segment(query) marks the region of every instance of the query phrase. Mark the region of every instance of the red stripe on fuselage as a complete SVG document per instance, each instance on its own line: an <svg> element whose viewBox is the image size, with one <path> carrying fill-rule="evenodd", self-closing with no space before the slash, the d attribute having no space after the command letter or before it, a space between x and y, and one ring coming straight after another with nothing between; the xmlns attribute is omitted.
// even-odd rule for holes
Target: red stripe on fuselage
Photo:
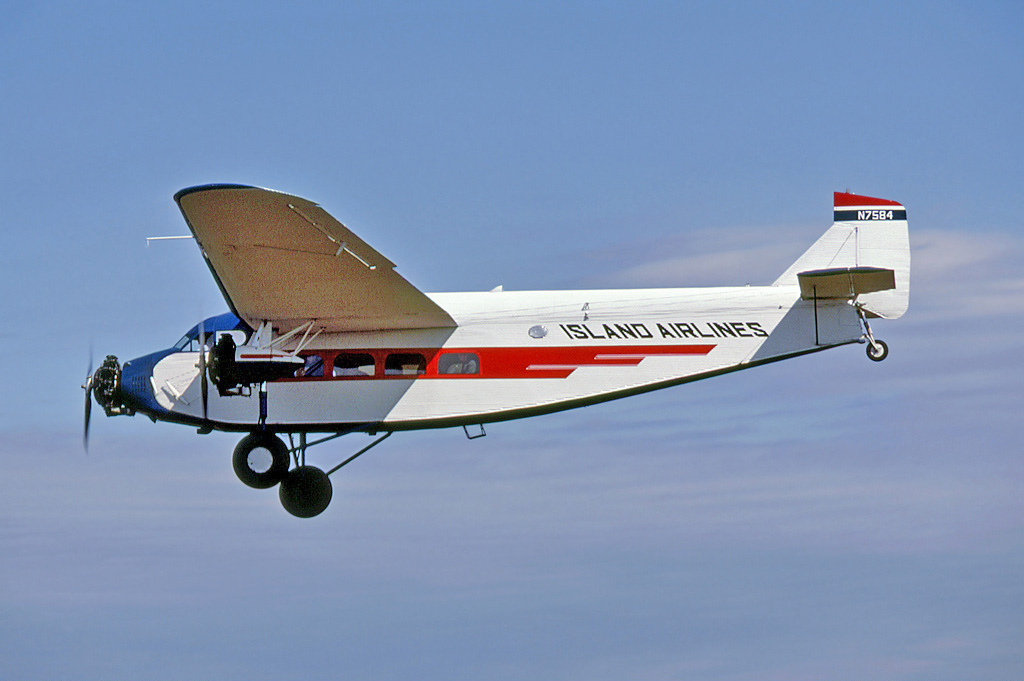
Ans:
<svg viewBox="0 0 1024 681"><path fill-rule="evenodd" d="M693 344L689 345L668 345L521 347L372 348L358 348L306 350L301 356L320 356L323 360L323 374L276 379L282 382L306 381L391 380L425 380L444 379L467 380L483 378L512 379L547 378L566 378L578 369L586 367L635 367L648 357L665 356L705 356L716 346L711 344ZM332 375L331 367L337 355L370 355L376 369L373 375ZM386 357L393 354L408 355L422 355L426 363L425 374L387 373L384 368ZM437 370L440 357L450 354L473 354L479 363L478 373L464 373L442 374Z"/></svg>
<svg viewBox="0 0 1024 681"><path fill-rule="evenodd" d="M637 366L644 358L656 356L677 356L706 355L716 346L712 345L691 345L649 346L576 346L531 348L497 348L455 349L445 348L443 352L475 352L480 358L481 376L488 378L566 378L580 367L617 366L622 367Z"/></svg>

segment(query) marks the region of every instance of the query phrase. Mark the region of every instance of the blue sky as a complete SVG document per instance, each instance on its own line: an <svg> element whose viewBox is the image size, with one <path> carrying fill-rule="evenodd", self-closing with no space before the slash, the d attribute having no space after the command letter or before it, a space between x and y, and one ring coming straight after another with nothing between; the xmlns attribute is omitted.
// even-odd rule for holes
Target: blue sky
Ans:
<svg viewBox="0 0 1024 681"><path fill-rule="evenodd" d="M0 421L0 676L12 678L423 679L1011 679L1024 673L1024 499L1020 440L1024 287L1019 181L1024 172L1022 8L1016 3L297 3L105 3L25 3L7 9L0 30L0 154L5 382ZM81 451L82 382L91 352L129 358L170 345L200 317L226 308L193 243L145 244L145 237L186 232L171 195L183 186L231 181L275 188L315 200L395 262L423 291L770 283L829 225L832 191L844 189L899 200L908 207L914 260L911 311L901 320L875 325L892 354L877 366L851 347L610 404L487 428L489 437L469 443L459 430L400 434L335 477L335 501L322 517L300 522L281 511L275 494L247 489L235 480L228 458L237 438L133 419L94 419L91 452ZM312 449L311 458L326 466L362 442Z"/></svg>

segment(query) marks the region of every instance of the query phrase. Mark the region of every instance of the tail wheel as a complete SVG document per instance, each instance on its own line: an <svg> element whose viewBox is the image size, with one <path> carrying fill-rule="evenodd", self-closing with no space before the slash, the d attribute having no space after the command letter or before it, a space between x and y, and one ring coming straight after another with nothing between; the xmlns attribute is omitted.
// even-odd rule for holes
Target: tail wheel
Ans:
<svg viewBox="0 0 1024 681"><path fill-rule="evenodd" d="M235 448L233 456L233 467L238 478L245 484L253 488L262 489L270 488L282 481L287 474L290 462L288 449L284 442L276 436L268 433L252 433L241 440Z"/></svg>
<svg viewBox="0 0 1024 681"><path fill-rule="evenodd" d="M867 344L866 352L869 359L878 362L883 361L887 356L889 352L887 344L884 341L876 340Z"/></svg>
<svg viewBox="0 0 1024 681"><path fill-rule="evenodd" d="M303 518L309 518L320 514L326 509L330 502L333 494L332 485L326 473L316 467L303 465L291 470L280 483L279 494L280 500L285 509L292 515Z"/></svg>

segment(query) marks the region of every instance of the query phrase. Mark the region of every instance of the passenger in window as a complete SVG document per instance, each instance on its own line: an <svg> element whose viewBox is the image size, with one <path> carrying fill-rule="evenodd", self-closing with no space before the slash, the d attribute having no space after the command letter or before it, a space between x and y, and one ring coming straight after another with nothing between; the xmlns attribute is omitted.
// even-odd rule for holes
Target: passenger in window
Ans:
<svg viewBox="0 0 1024 681"><path fill-rule="evenodd" d="M323 358L318 355L310 355L305 357L305 364L303 368L299 369L296 373L297 377L323 377Z"/></svg>
<svg viewBox="0 0 1024 681"><path fill-rule="evenodd" d="M340 377L360 376L365 377L374 375L374 362L373 358L370 354L362 353L341 353L335 358L333 372L333 376Z"/></svg>
<svg viewBox="0 0 1024 681"><path fill-rule="evenodd" d="M459 374L466 375L479 373L479 362L476 354L472 353L445 353L440 358L438 364L438 369L440 374L453 375Z"/></svg>
<svg viewBox="0 0 1024 681"><path fill-rule="evenodd" d="M416 353L395 353L387 356L385 363L385 375L420 375L425 373L426 365L426 359L422 354Z"/></svg>

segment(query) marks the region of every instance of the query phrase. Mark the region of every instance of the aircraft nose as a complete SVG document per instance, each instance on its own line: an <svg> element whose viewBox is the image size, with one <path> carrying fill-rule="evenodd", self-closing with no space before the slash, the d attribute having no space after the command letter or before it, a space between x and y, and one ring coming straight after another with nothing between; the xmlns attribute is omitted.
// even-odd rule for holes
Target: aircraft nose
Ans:
<svg viewBox="0 0 1024 681"><path fill-rule="evenodd" d="M122 366L121 389L125 404L135 411L151 414L162 410L156 402L151 380L155 365L167 352L151 354L128 361Z"/></svg>
<svg viewBox="0 0 1024 681"><path fill-rule="evenodd" d="M140 403L146 401L146 397L152 395L152 390L147 390L149 382L140 367L141 361L137 359L125 363L122 369L121 388L125 402L133 408L137 409Z"/></svg>

